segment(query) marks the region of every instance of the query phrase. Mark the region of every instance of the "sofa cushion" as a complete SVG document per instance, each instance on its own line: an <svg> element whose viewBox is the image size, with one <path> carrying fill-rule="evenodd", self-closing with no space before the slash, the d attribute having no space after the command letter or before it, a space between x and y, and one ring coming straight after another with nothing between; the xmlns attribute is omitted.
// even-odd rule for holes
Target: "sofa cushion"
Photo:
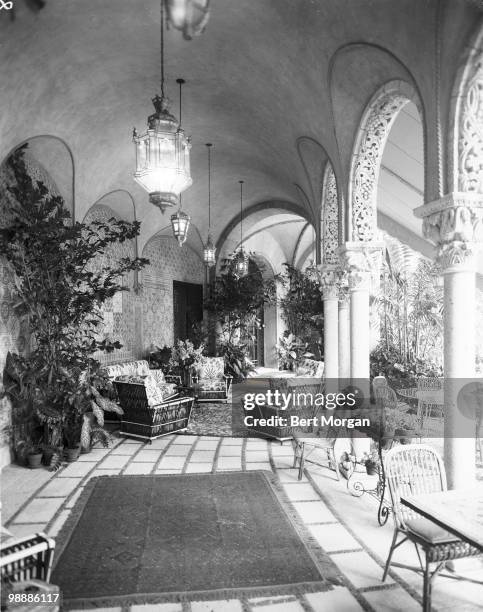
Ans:
<svg viewBox="0 0 483 612"><path fill-rule="evenodd" d="M458 538L431 521L425 518L413 518L405 521L408 530L432 544L440 544L458 541Z"/></svg>
<svg viewBox="0 0 483 612"><path fill-rule="evenodd" d="M116 378L116 381L132 384L136 384L144 386L146 390L146 396L149 406L153 406L159 404L176 394L176 385L171 383L157 383L156 378L151 375L121 375Z"/></svg>
<svg viewBox="0 0 483 612"><path fill-rule="evenodd" d="M125 363L106 365L103 369L107 376L112 380L120 376L127 375L138 375L140 376L150 374L149 363L145 360L136 360L138 361L123 362Z"/></svg>
<svg viewBox="0 0 483 612"><path fill-rule="evenodd" d="M198 369L198 377L199 381L209 381L224 380L224 357L206 357Z"/></svg>

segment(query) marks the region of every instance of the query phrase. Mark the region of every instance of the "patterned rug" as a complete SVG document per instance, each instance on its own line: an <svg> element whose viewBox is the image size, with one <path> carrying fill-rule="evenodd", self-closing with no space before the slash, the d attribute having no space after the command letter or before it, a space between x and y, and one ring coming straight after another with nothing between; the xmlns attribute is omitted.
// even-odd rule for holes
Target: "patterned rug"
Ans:
<svg viewBox="0 0 483 612"><path fill-rule="evenodd" d="M337 568L308 533L288 501L279 482L270 471L154 476L102 476L89 481L57 539L58 556L51 581L61 587L64 610L92 607L209 599L222 599L326 590L339 583Z"/></svg>
<svg viewBox="0 0 483 612"><path fill-rule="evenodd" d="M192 435L219 436L242 437L247 437L249 432L243 424L243 418L242 409L240 404L224 403L195 402L191 413L190 422L185 434Z"/></svg>

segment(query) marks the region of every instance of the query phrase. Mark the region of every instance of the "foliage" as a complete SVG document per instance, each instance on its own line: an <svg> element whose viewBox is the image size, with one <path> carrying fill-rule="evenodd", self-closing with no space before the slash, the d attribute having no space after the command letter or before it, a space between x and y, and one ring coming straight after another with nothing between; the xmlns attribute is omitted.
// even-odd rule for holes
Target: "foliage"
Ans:
<svg viewBox="0 0 483 612"><path fill-rule="evenodd" d="M392 241L389 243L388 256L382 277L381 290L377 303L381 325L381 342L371 358L372 374L381 372L388 376L396 378L405 378L422 374L431 375L438 370L442 363L443 299L443 292L437 281L439 270L435 264L413 253Z"/></svg>
<svg viewBox="0 0 483 612"><path fill-rule="evenodd" d="M239 382L244 380L250 372L255 370L253 363L246 357L246 345L225 341L221 341L218 346L218 350L219 354L224 356L225 362L225 372L233 377L234 382Z"/></svg>
<svg viewBox="0 0 483 612"><path fill-rule="evenodd" d="M114 244L133 239L139 232L139 224L111 219L106 222L94 221L88 224L72 221L61 196L51 195L43 182L33 180L28 173L24 158L25 145L15 151L7 161L7 170L13 178L7 189L13 202L9 212L8 224L0 232L0 256L4 257L13 273L17 300L13 307L19 318L26 318L33 338L33 349L28 357L15 356L17 370L21 372L22 382L17 377L16 386L8 390L16 411L19 399L22 412L27 405L41 424L56 431L60 428L64 441L68 444L78 443L84 415L92 409L93 402L99 405L94 390L99 378L99 363L90 356L97 351L111 351L121 347L119 341L99 340L99 328L103 320L101 306L120 291L127 290L121 283L123 275L143 267L149 261L141 258L123 258L114 265L106 265L101 269L95 269L95 259Z"/></svg>
<svg viewBox="0 0 483 612"><path fill-rule="evenodd" d="M215 319L221 324L225 341L231 343L244 337L251 326L258 323L260 310L267 304L271 303L275 297L275 282L271 280L265 280L259 265L255 265L250 261L248 274L240 278L235 274L233 258L226 260L223 264L221 274L216 278L209 297L205 301L205 308L214 315Z"/></svg>
<svg viewBox="0 0 483 612"><path fill-rule="evenodd" d="M197 349L190 340L178 340L172 348L169 363L170 367L174 370L179 369L187 369L193 367L195 367L201 363L204 349L204 345L200 345Z"/></svg>
<svg viewBox="0 0 483 612"><path fill-rule="evenodd" d="M323 302L318 280L310 271L302 271L285 262L285 273L276 278L284 290L284 295L279 301L282 311L282 315L289 332L305 343L309 343L311 352L317 355L317 358L321 358L323 350L322 346L323 328Z"/></svg>
<svg viewBox="0 0 483 612"><path fill-rule="evenodd" d="M289 333L280 338L276 346L281 369L286 369L294 371L298 365L300 365L303 359L315 357L308 349L308 342L304 343L293 334Z"/></svg>
<svg viewBox="0 0 483 612"><path fill-rule="evenodd" d="M165 345L164 347L155 346L153 350L149 354L148 358L150 366L155 369L161 369L165 375L170 371L170 361L172 352L172 348Z"/></svg>
<svg viewBox="0 0 483 612"><path fill-rule="evenodd" d="M249 340L254 340L253 333L260 325L260 311L266 305L272 303L275 298L275 281L264 279L261 266L250 261L248 272L245 276L239 277L235 274L233 258L224 261L221 273L216 279L209 297L205 301L205 306L217 326L216 330L212 328L211 333L216 335L216 353L225 358L225 368L227 373L232 375L235 381L243 380L255 368L247 356Z"/></svg>

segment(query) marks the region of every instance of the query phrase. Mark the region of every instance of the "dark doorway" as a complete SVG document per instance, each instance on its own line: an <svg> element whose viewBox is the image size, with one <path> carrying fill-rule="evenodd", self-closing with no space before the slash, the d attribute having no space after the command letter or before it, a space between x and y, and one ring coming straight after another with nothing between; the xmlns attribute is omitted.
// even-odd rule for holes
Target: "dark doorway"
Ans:
<svg viewBox="0 0 483 612"><path fill-rule="evenodd" d="M173 299L174 339L175 343L178 339L184 340L188 339L197 343L199 336L199 328L202 322L203 316L203 285L188 283L177 281L173 281Z"/></svg>

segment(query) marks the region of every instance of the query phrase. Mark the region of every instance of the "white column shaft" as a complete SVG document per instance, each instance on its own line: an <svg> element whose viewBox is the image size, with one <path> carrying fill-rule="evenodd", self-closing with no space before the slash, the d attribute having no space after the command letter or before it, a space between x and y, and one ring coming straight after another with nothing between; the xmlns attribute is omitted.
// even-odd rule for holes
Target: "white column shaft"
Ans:
<svg viewBox="0 0 483 612"><path fill-rule="evenodd" d="M324 371L326 379L337 379L339 374L338 355L338 336L339 332L338 313L338 301L337 297L324 298L324 355L325 367Z"/></svg>
<svg viewBox="0 0 483 612"><path fill-rule="evenodd" d="M350 379L350 330L349 303L345 300L341 300L338 305L339 314L338 323L339 328L338 339L338 343L339 349L338 353L339 369L339 379Z"/></svg>
<svg viewBox="0 0 483 612"><path fill-rule="evenodd" d="M444 372L445 376L444 389L445 415L444 436L444 456L449 488L460 488L471 487L475 481L475 446L474 442L475 424L460 412L457 405L458 392L462 385L458 383L458 379L468 379L475 376L475 272L467 270L449 271L444 274Z"/></svg>

